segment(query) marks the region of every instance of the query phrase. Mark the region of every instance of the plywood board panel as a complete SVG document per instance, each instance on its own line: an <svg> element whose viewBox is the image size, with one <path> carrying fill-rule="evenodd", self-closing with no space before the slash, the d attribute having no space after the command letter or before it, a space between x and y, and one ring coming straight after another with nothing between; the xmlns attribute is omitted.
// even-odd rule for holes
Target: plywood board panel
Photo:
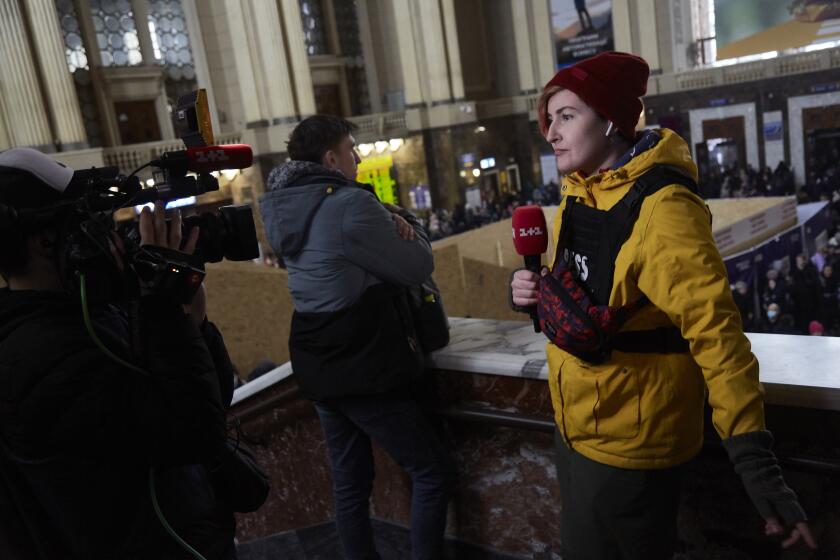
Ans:
<svg viewBox="0 0 840 560"><path fill-rule="evenodd" d="M462 258L465 278L469 317L503 320L528 320L528 316L514 311L509 307L508 298L511 269L501 267L470 258Z"/></svg>
<svg viewBox="0 0 840 560"><path fill-rule="evenodd" d="M253 367L262 360L269 359L280 365L289 360L288 341L293 304L288 289L288 276L285 270L257 265L250 262L223 262L207 265L207 276L205 281L208 299L208 318L215 323L224 337L229 354L240 375L244 380Z"/></svg>
<svg viewBox="0 0 840 560"><path fill-rule="evenodd" d="M433 277L441 292L443 304L448 315L454 317L464 317L467 313L467 302L464 287L464 278L460 253L457 244L441 247L435 247L433 251L435 266Z"/></svg>

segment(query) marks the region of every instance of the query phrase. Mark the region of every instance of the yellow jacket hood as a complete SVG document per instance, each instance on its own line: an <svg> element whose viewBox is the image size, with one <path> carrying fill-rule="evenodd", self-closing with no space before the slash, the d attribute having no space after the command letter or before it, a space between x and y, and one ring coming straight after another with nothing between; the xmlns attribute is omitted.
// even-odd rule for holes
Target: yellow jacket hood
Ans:
<svg viewBox="0 0 840 560"><path fill-rule="evenodd" d="M689 147L679 135L668 129L656 129L653 133L658 135L660 139L655 145L633 157L624 165L618 168L600 172L584 178L578 173L573 173L564 177L562 194L576 196L586 196L586 191L595 188L606 191L613 190L620 190L622 186L629 188L639 177L655 165L663 165L675 168L694 180L698 181L698 169L691 157Z"/></svg>

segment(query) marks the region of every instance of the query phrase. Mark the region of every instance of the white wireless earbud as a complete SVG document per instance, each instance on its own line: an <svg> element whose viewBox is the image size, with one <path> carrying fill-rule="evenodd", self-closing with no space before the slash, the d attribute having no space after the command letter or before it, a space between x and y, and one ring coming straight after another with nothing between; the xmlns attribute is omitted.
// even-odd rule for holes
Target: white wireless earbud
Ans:
<svg viewBox="0 0 840 560"><path fill-rule="evenodd" d="M614 123L611 121L609 121L608 127L607 127L605 135L606 136L608 137L612 135L614 130Z"/></svg>

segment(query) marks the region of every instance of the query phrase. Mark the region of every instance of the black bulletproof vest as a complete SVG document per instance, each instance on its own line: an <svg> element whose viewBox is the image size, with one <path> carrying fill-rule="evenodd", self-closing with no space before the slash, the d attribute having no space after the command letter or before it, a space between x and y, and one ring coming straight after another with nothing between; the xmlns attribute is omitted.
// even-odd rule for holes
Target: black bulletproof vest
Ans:
<svg viewBox="0 0 840 560"><path fill-rule="evenodd" d="M608 305L614 279L615 261L622 246L627 241L638 218L641 205L646 197L669 185L680 184L697 193L697 185L691 178L668 166L656 165L639 177L623 198L608 211L599 210L577 202L577 197L568 197L563 215L558 249L564 248L563 256L596 305Z"/></svg>

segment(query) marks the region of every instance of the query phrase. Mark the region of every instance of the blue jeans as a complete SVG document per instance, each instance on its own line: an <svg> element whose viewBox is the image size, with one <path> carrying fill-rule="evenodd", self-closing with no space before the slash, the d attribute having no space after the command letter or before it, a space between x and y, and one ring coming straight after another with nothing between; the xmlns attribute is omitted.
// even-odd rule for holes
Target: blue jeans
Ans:
<svg viewBox="0 0 840 560"><path fill-rule="evenodd" d="M369 514L369 502L375 473L371 443L372 438L409 474L412 482L411 527L412 558L416 560L441 559L448 498L455 471L448 453L415 401L408 399L353 399L315 403L326 438L332 468L337 531L348 560L380 559L374 544Z"/></svg>

